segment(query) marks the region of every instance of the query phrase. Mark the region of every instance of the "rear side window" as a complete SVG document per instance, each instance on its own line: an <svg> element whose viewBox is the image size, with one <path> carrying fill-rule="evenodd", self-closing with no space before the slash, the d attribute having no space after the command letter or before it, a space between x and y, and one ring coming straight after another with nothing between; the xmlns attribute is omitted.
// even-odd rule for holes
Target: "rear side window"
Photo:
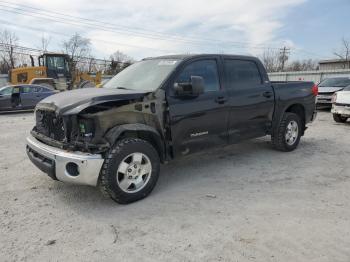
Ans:
<svg viewBox="0 0 350 262"><path fill-rule="evenodd" d="M33 86L34 93L35 92L44 92L45 90L43 87L39 86Z"/></svg>
<svg viewBox="0 0 350 262"><path fill-rule="evenodd" d="M34 88L30 86L22 86L21 93L31 93L35 92Z"/></svg>
<svg viewBox="0 0 350 262"><path fill-rule="evenodd" d="M189 82L191 76L201 76L204 80L205 92L212 91L216 91L220 89L219 78L218 73L217 64L215 60L199 60L201 61L196 61L186 66L180 74L176 82L181 83L185 82Z"/></svg>
<svg viewBox="0 0 350 262"><path fill-rule="evenodd" d="M236 60L225 60L224 65L227 78L228 82L228 87L231 89L244 89L258 85L262 84L262 79L256 63L252 61Z"/></svg>

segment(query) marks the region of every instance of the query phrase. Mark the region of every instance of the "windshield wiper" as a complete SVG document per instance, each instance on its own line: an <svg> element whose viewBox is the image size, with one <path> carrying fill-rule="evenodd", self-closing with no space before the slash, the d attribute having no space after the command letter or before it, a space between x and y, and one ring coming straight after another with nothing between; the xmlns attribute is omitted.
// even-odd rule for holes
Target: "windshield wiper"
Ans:
<svg viewBox="0 0 350 262"><path fill-rule="evenodd" d="M116 89L131 90L129 88L121 87L117 87Z"/></svg>

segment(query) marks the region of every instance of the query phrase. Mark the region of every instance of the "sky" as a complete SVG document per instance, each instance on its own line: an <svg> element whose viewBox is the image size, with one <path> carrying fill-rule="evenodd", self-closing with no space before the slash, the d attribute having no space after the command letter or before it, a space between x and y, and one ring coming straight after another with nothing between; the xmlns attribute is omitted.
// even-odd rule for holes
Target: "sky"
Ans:
<svg viewBox="0 0 350 262"><path fill-rule="evenodd" d="M118 50L138 60L145 57L169 54L190 53L218 53L259 55L268 48L277 51L284 46L290 48L290 59L329 59L334 58L333 52L340 49L342 37L350 39L350 20L347 16L350 12L350 0L219 0L215 1L201 0L178 0L174 1L160 0L135 1L131 0L112 0L96 1L76 0L44 1L40 0L4 1L0 0L0 29L13 31L19 37L19 44L27 47L40 48L41 37L50 38L49 51L62 51L62 43L76 32L91 40L92 53L98 58L109 58L110 54Z"/></svg>

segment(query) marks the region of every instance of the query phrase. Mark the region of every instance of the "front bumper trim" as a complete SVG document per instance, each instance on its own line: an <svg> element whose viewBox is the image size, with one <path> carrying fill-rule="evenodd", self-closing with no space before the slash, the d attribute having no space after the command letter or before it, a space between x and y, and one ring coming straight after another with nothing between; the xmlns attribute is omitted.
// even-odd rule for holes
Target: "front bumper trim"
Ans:
<svg viewBox="0 0 350 262"><path fill-rule="evenodd" d="M333 105L331 111L331 113L335 114L339 114L347 117L350 117L350 104L348 105Z"/></svg>
<svg viewBox="0 0 350 262"><path fill-rule="evenodd" d="M104 160L101 154L93 154L74 151L76 152L71 152L44 144L32 136L30 135L27 139L27 152L28 156L33 163L35 165L41 170L46 173L51 177L60 181L69 183L96 186L98 181L99 174L104 161ZM77 164L79 174L74 176L69 173L67 169L67 164L72 163Z"/></svg>

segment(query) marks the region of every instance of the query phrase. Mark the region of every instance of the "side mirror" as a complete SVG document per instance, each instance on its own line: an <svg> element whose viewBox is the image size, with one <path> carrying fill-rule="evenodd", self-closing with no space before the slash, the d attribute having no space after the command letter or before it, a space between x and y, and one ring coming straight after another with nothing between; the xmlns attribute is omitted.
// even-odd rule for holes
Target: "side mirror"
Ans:
<svg viewBox="0 0 350 262"><path fill-rule="evenodd" d="M191 76L190 82L176 83L174 85L174 89L176 93L176 95L181 96L199 96L199 95L204 93L204 79L200 76Z"/></svg>

